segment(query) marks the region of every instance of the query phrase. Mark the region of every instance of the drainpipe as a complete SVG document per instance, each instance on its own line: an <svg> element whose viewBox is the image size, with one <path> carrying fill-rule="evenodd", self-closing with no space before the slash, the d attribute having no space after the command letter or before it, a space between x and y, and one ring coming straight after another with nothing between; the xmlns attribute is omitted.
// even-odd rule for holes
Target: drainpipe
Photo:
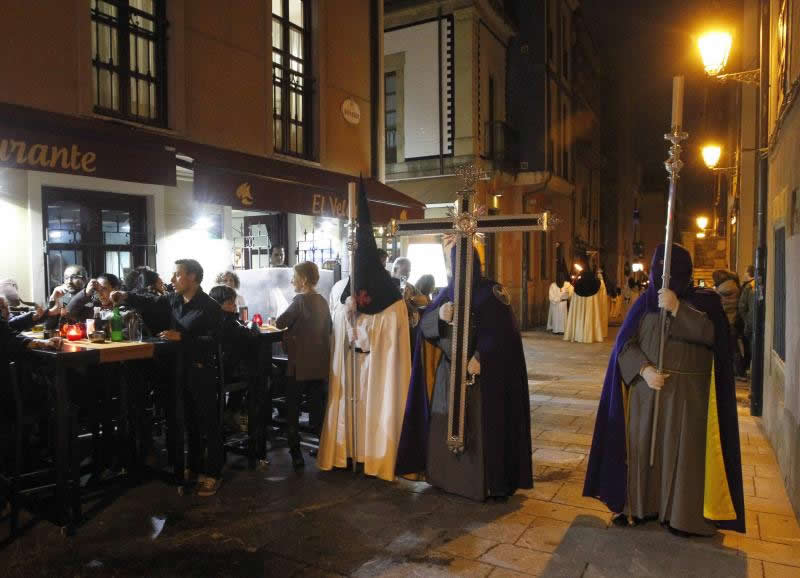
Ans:
<svg viewBox="0 0 800 578"><path fill-rule="evenodd" d="M750 410L752 416L761 416L763 408L763 397L765 342L765 305L767 262L767 208L768 186L768 162L767 151L769 135L769 69L770 47L769 31L770 21L770 0L761 0L760 5L761 12L760 21L760 75L758 128L759 132L758 159L757 222L757 242L755 258L755 305L753 315L754 332L753 339L753 356L751 370L751 391Z"/></svg>

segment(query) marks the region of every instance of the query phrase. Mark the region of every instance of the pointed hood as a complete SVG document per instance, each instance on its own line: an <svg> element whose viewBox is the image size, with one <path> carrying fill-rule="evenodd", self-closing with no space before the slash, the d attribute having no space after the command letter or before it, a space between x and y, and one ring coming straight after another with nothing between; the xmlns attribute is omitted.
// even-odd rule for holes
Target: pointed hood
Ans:
<svg viewBox="0 0 800 578"><path fill-rule="evenodd" d="M402 298L399 288L393 282L389 273L382 265L378 254L378 250L374 235L363 178L359 178L357 248L355 254L355 261L351 266L355 273L356 289L356 297L359 312L369 314L377 314ZM350 294L349 284L341 296L343 303Z"/></svg>

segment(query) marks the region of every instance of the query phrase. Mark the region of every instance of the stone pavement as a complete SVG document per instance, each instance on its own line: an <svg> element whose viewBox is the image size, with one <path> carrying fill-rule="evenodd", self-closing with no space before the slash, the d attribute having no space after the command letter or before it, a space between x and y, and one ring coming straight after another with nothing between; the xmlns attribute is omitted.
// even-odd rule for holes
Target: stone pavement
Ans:
<svg viewBox="0 0 800 578"><path fill-rule="evenodd" d="M777 578L800 576L800 531L782 486L775 459L755 420L740 406L740 417L748 528L747 536L724 532L713 538L678 539L655 523L631 529L609 526L610 514L598 501L580 497L596 407L611 344L567 344L553 336L538 332L525 335L533 414L535 487L503 503L478 504L439 492L422 483L389 484L344 471L319 473L310 458L304 474L293 473L286 450L274 450L272 464L262 471L250 472L232 458L219 496L209 499L178 495L175 489L153 480L90 510L88 520L73 539L63 539L55 527L43 522L33 525L23 538L0 550L0 576L396 576L561 576L565 577L642 576L754 577Z"/></svg>

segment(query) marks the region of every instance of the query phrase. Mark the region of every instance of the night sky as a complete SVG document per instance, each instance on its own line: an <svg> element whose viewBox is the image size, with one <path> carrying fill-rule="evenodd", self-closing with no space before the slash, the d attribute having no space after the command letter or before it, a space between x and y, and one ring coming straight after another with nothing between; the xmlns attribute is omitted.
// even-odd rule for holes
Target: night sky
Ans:
<svg viewBox="0 0 800 578"><path fill-rule="evenodd" d="M695 42L700 32L715 25L727 27L741 33L741 0L710 1L668 0L582 0L581 5L596 45L602 66L606 69L611 85L630 95L629 101L612 94L611 129L620 133L629 143L628 153L620 147L620 154L628 154L642 169L642 189L646 191L667 190L667 180L663 162L667 157L668 143L662 139L670 127L672 76L679 74L685 75L684 129L690 134L682 156L684 166L679 193L684 222L700 212L711 213L714 179L700 158L700 146L708 140L722 140L727 121L725 107L734 87L721 84L706 78ZM738 69L738 55L731 53L728 69ZM629 132L618 119L624 115L632 119Z"/></svg>

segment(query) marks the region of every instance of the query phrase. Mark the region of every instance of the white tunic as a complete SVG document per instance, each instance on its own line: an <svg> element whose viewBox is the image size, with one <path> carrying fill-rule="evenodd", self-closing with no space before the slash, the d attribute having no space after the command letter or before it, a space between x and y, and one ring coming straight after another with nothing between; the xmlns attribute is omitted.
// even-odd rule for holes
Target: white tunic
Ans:
<svg viewBox="0 0 800 578"><path fill-rule="evenodd" d="M560 334L564 332L568 309L567 304L570 297L570 290L571 285L566 281L560 289L554 281L549 288L549 298L550 304L547 325L547 330Z"/></svg>
<svg viewBox="0 0 800 578"><path fill-rule="evenodd" d="M572 297L563 339L569 341L585 343L602 342L604 337L600 297L600 292L590 297L582 297L576 294Z"/></svg>
<svg viewBox="0 0 800 578"><path fill-rule="evenodd" d="M403 422L411 370L408 312L404 300L399 300L382 312L374 315L358 314L356 321L356 333L357 347L370 353L356 353L358 366L357 461L364 464L364 473L389 481L394 480L397 450ZM351 404L347 395L350 385L351 350L347 339L347 309L332 292L331 303L334 330L327 410L321 435L317 463L321 471L347 467L347 459L353 456L351 432Z"/></svg>

